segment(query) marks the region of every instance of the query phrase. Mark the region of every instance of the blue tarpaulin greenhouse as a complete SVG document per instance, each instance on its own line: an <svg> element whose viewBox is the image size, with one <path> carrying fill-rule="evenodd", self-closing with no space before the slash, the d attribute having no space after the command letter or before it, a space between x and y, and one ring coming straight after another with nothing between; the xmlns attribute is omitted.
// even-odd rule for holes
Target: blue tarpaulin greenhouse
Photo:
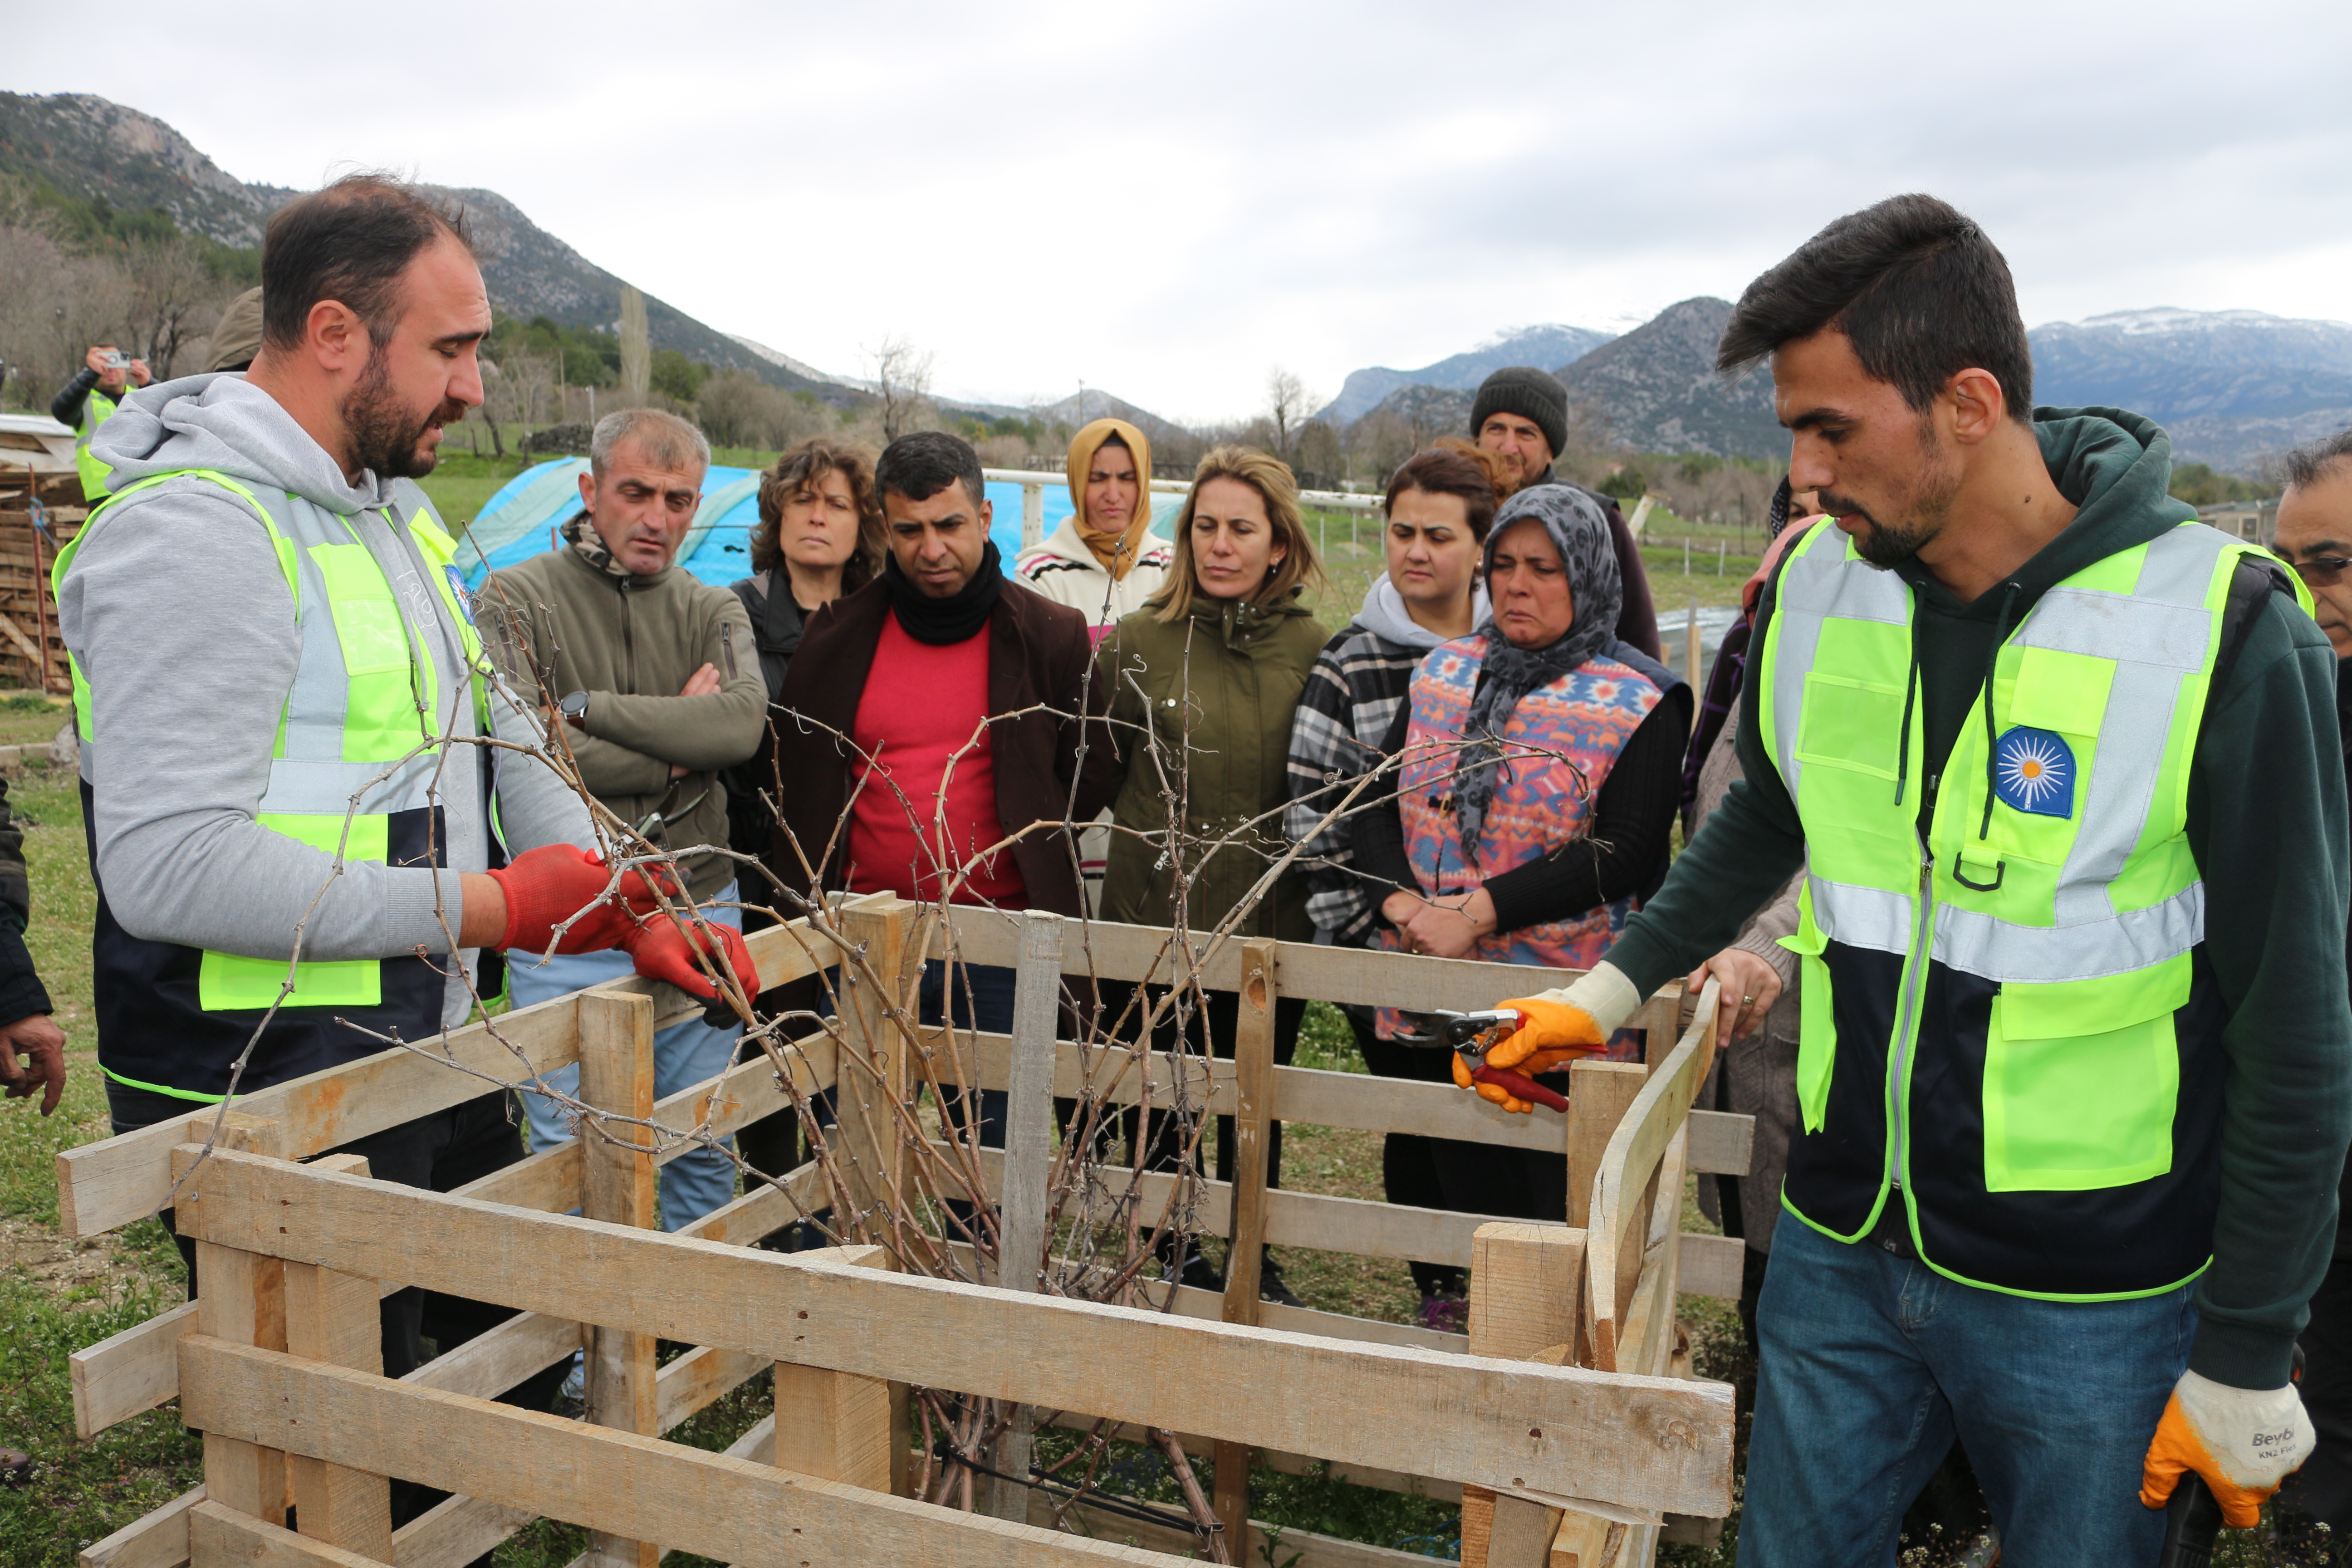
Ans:
<svg viewBox="0 0 2352 1568"><path fill-rule="evenodd" d="M580 510L579 479L590 468L586 458L568 458L539 463L506 484L485 505L460 542L459 562L469 586L478 587L488 571L511 565L554 547L556 529ZM704 477L702 504L677 559L682 566L704 582L723 586L751 574L748 539L757 524L757 469L713 466ZM992 536L1009 564L1021 547L1022 486L992 481L984 487L993 509ZM1047 485L1043 491L1044 531L1049 535L1073 510L1065 485ZM1165 536L1181 495L1154 494L1155 531Z"/></svg>

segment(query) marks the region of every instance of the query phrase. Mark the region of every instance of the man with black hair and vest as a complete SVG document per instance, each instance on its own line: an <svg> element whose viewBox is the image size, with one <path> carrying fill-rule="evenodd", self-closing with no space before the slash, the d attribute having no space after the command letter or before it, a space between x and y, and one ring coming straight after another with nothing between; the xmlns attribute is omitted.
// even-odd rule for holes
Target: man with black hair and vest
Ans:
<svg viewBox="0 0 2352 1568"><path fill-rule="evenodd" d="M84 816L99 898L92 948L100 1058L116 1131L206 1116L226 1099L436 1036L497 992L496 954L622 947L644 973L713 995L696 952L637 871L614 879L582 798L548 766L513 748L545 744L538 721L488 667L446 534L413 479L433 469L443 428L482 399L476 352L492 317L463 222L410 186L357 174L280 207L264 238L265 341L249 374L192 376L132 393L97 436L114 489L56 563L59 621L75 679ZM446 1191L523 1157L509 1095L497 1091L354 1142L375 1178ZM383 1300L384 1373L398 1378L417 1365L427 1336L446 1352L509 1312L407 1289ZM395 1513L417 1511L420 1495L396 1490ZM725 955L749 970L730 931Z"/></svg>
<svg viewBox="0 0 2352 1568"><path fill-rule="evenodd" d="M1537 368L1515 365L1489 374L1475 393L1470 424L1474 442L1495 458L1508 494L1539 484L1571 484L1558 475L1555 465L1568 440L1569 394L1557 376ZM1586 489L1607 519L1623 594L1614 636L1657 660L1664 658L1653 600L1638 543L1613 498Z"/></svg>
<svg viewBox="0 0 2352 1568"><path fill-rule="evenodd" d="M2041 1568L2154 1563L2172 1491L2194 1470L2240 1528L2312 1447L2290 1368L2307 1303L2327 1268L2352 1104L2352 1017L2346 998L2347 798L2337 739L2336 661L2294 577L2269 553L2206 527L2168 494L2170 441L2153 423L2121 410L2032 408L2031 358L2007 264L1979 227L1941 200L1908 195L1840 218L1748 287L1718 348L1727 372L1769 359L1796 487L1815 489L1829 518L1787 552L1758 607L1738 783L1604 961L1567 988L1517 1002L1524 1026L1488 1059L1526 1071L1598 1047L1664 981L1738 980L1716 957L1743 920L1801 867L1799 1113L1758 1321L1760 1360L1739 1546L1743 1564L1862 1568L1891 1562L1903 1511L1957 1436L1975 1466L2009 1561Z"/></svg>

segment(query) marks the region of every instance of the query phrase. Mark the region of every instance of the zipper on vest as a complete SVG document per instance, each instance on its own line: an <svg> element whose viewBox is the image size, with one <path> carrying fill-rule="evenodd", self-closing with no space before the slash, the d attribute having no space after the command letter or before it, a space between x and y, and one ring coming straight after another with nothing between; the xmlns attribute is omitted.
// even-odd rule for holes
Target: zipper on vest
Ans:
<svg viewBox="0 0 2352 1568"><path fill-rule="evenodd" d="M1933 854L1923 840L1910 952L1906 954L1899 998L1894 1053L1890 1061L1886 1093L1890 1132L1888 1142L1888 1179L1892 1191L1901 1194L1907 1133L1907 1075L1918 1032L1921 998L1927 972L1933 913L1932 879Z"/></svg>

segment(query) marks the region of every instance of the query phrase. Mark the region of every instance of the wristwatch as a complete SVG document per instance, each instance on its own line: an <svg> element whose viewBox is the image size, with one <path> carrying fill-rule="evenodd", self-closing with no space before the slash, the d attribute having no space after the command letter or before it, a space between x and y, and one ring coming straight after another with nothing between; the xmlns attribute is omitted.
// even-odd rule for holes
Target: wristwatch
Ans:
<svg viewBox="0 0 2352 1568"><path fill-rule="evenodd" d="M574 727L583 729L590 696L588 691L583 689L574 691L561 699L557 705L557 710L566 721Z"/></svg>

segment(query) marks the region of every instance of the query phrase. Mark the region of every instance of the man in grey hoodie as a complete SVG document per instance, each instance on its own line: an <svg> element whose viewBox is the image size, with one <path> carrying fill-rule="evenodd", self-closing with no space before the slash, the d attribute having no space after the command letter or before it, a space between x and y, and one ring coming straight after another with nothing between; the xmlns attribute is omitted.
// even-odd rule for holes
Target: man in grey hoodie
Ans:
<svg viewBox="0 0 2352 1568"><path fill-rule="evenodd" d="M454 547L412 479L432 468L442 427L481 401L475 348L491 321L478 270L459 223L411 188L357 175L281 208L264 243L265 345L249 375L200 375L134 393L100 433L115 494L58 561L59 622L76 675L83 808L99 900L93 943L100 1058L117 1132L200 1111L230 1096L365 1056L464 1022L478 995L497 992L482 950L631 947L641 972L700 984L672 922L635 923L657 906L637 873L616 880L599 859L585 803L541 761L478 741L541 745L539 724L490 674L450 565ZM378 1178L445 1190L521 1157L505 1094L493 1094L350 1144ZM443 1351L507 1314L406 1290L384 1300L386 1375L415 1366L425 1321Z"/></svg>

